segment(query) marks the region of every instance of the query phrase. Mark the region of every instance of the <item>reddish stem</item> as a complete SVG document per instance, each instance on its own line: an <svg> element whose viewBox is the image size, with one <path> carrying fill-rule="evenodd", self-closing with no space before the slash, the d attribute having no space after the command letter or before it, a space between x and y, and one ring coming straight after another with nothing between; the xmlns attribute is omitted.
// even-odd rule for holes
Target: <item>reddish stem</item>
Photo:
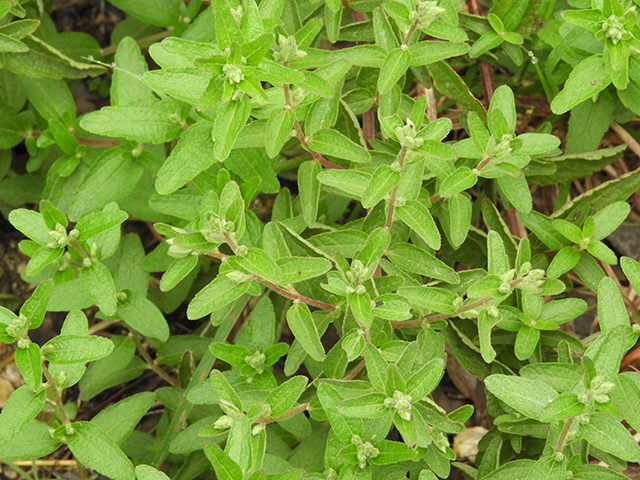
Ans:
<svg viewBox="0 0 640 480"><path fill-rule="evenodd" d="M494 76L491 64L480 59L478 62L480 76L482 84L486 106L489 107L495 88ZM468 4L469 12L475 15L481 16L482 12L479 4L479 0L469 0Z"/></svg>
<svg viewBox="0 0 640 480"><path fill-rule="evenodd" d="M371 150L370 141L375 138L374 113L374 108L367 110L363 115L363 133L367 148Z"/></svg>

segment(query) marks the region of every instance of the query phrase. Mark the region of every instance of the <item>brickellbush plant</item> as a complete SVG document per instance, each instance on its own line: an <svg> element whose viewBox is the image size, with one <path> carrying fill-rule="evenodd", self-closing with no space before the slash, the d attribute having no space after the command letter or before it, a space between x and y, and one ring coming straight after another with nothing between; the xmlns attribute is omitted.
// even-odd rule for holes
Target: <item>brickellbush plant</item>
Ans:
<svg viewBox="0 0 640 480"><path fill-rule="evenodd" d="M619 258L604 241L631 213L627 201L640 185L640 169L609 180L598 172L621 158L627 145L640 154L630 123L640 116L640 25L631 0L497 0L481 9L476 0L240 0L110 0L130 16L114 28L111 47L102 49L87 33L57 32L49 15L52 0L1 0L0 11L0 209L25 237L19 249L31 258L22 277L37 287L17 313L0 307L0 341L16 344L15 362L25 380L0 413L0 460L37 459L68 448L85 479L89 468L115 480L215 477L220 480L379 480L448 478L452 464L468 479L619 479L627 463L640 460L640 448L627 427L640 431L640 373L619 373L622 357L638 341L637 305L620 294L620 280L640 291L640 265L631 258ZM475 402L490 429L480 442L475 464L456 462L450 435L462 432L475 411L472 404L447 412L431 396L444 376L448 357L484 383L486 401ZM151 369L166 386L123 397L89 419L74 408L110 388L138 378ZM585 292L597 294L598 332L578 340L562 326L586 312ZM81 82L110 99L110 106L78 116L72 90ZM30 341L29 331L40 327L46 311L69 312L59 334L42 346ZM181 334L166 317L185 302L189 320L206 319L190 335ZM535 209L530 191L557 184L556 204ZM160 241L146 254L138 233L145 228L144 221ZM595 175L595 186L582 194L571 188L573 180ZM619 146L598 149L609 128L623 140ZM88 334L90 321L112 320L100 334ZM135 429L154 404L157 420Z"/></svg>

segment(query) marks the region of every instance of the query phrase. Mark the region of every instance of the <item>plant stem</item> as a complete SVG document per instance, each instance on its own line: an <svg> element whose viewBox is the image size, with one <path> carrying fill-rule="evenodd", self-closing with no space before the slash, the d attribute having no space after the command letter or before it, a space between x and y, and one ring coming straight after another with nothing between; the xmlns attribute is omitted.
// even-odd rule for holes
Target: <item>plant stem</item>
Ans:
<svg viewBox="0 0 640 480"><path fill-rule="evenodd" d="M374 110L373 106L363 114L363 134L367 148L371 150L370 140L375 139Z"/></svg>
<svg viewBox="0 0 640 480"><path fill-rule="evenodd" d="M44 360L43 359L42 364L43 373L47 381L47 385L50 390L59 415L62 422L65 426L72 425L64 410L64 406L59 389L50 373ZM83 464L76 459L76 463L80 479L85 480L87 476L86 470Z"/></svg>
<svg viewBox="0 0 640 480"><path fill-rule="evenodd" d="M61 420L64 425L70 425L71 423L67 417L64 408L60 392L44 361L42 363L43 373L47 381L47 385L50 389L52 394L55 405Z"/></svg>
<svg viewBox="0 0 640 480"><path fill-rule="evenodd" d="M153 43L159 40L161 40L171 35L173 31L173 27L169 27L168 29L146 37L136 40L137 45L142 45L148 43ZM103 57L115 53L117 50L118 46L114 45L114 46L107 47L101 50L101 54Z"/></svg>
<svg viewBox="0 0 640 480"><path fill-rule="evenodd" d="M419 22L416 20L411 26L404 39L403 44L403 45L408 46L410 42L412 37L418 26Z"/></svg>
<svg viewBox="0 0 640 480"><path fill-rule="evenodd" d="M74 137L78 142L80 144L92 147L101 148L106 148L111 147L120 146L121 144L120 140L116 139L101 140L97 139L87 139L74 136ZM41 136L42 132L38 131L33 131L29 133L33 138L37 138Z"/></svg>
<svg viewBox="0 0 640 480"><path fill-rule="evenodd" d="M150 356L148 352L142 343L137 333L132 328L128 327L132 337L133 337L137 350L152 371L172 386L177 388L181 388L179 382L164 371Z"/></svg>
<svg viewBox="0 0 640 480"><path fill-rule="evenodd" d="M364 368L366 364L365 360L364 359L354 367L352 371L345 375L342 380L351 380L361 372Z"/></svg>
<svg viewBox="0 0 640 480"><path fill-rule="evenodd" d="M289 299L296 300L311 306L325 310L334 311L336 307L327 303L306 297L294 291L289 291L257 275L253 274L253 278L265 286L279 294ZM235 253L238 248L238 244L236 240L225 234L225 239L227 243L234 252Z"/></svg>
<svg viewBox="0 0 640 480"><path fill-rule="evenodd" d="M611 128L620 138L636 156L640 158L640 145L630 133L623 127L616 122L614 120L610 125Z"/></svg>
<svg viewBox="0 0 640 480"><path fill-rule="evenodd" d="M295 407L288 411L277 417L271 417L259 419L257 421L258 423L267 424L274 423L302 412L306 411L309 407L310 403L305 403Z"/></svg>
<svg viewBox="0 0 640 480"><path fill-rule="evenodd" d="M484 305L493 299L493 297L485 297L461 307L451 314L437 314L426 317L422 319L407 321L393 322L391 324L393 328L401 328L418 327L422 326L425 322L429 323L434 321L446 319L457 316L462 313L467 312ZM517 279L508 284L513 288L523 281L521 279Z"/></svg>
<svg viewBox="0 0 640 480"><path fill-rule="evenodd" d="M255 275L255 279L265 286L269 288L275 292L285 297L290 299L299 301L308 305L325 310L333 311L337 308L330 304L304 296L296 292L291 292L284 289L272 283L265 279Z"/></svg>
<svg viewBox="0 0 640 480"><path fill-rule="evenodd" d="M569 417L565 422L559 436L555 450L555 452L562 452L565 446L567 436L570 430L575 419L575 417Z"/></svg>
<svg viewBox="0 0 640 480"><path fill-rule="evenodd" d="M480 59L478 62L479 70L484 94L485 106L489 107L495 88L494 76L491 64ZM475 15L481 16L482 14L479 4L479 0L469 0L468 4L469 12Z"/></svg>
<svg viewBox="0 0 640 480"><path fill-rule="evenodd" d="M79 244L74 240L73 240L68 243L72 246L72 247L76 249L83 259L84 258L88 259L90 258L89 256Z"/></svg>
<svg viewBox="0 0 640 480"><path fill-rule="evenodd" d="M327 168L334 169L343 169L341 167L328 160L321 154L310 149L308 143L308 139L304 133L300 124L297 118L294 119L294 127L297 137L304 148L320 163ZM283 84L284 94L286 104L289 109L294 110L293 104L291 100L290 91L290 86L287 84Z"/></svg>
<svg viewBox="0 0 640 480"><path fill-rule="evenodd" d="M395 209L395 205L397 198L397 192L399 187L397 184L393 189L389 199L389 205L386 219L384 227L385 229L390 230L392 226L394 217ZM407 151L408 151L406 147L403 147L398 156L397 160L402 170L404 166L404 162L406 158Z"/></svg>

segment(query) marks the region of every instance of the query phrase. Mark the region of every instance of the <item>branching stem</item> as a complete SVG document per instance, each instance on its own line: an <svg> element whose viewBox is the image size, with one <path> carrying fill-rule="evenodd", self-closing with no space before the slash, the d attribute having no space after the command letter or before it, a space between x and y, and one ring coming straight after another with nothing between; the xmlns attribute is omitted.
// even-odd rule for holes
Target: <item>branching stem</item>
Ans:
<svg viewBox="0 0 640 480"><path fill-rule="evenodd" d="M140 339L138 334L133 329L129 328L131 335L133 338L138 352L142 357L145 361L151 370L168 383L173 387L180 388L180 385L178 381L168 374L157 364L155 360L151 358L147 350Z"/></svg>

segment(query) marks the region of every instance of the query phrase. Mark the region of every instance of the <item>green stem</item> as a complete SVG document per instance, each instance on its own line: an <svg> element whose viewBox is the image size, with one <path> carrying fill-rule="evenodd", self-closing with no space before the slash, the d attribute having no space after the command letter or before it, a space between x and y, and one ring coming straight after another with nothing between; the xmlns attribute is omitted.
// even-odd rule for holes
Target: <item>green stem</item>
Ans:
<svg viewBox="0 0 640 480"><path fill-rule="evenodd" d="M71 423L64 410L64 405L59 390L43 359L42 364L43 373L47 381L47 386L50 390L57 410L63 425L70 427ZM80 480L85 480L87 476L86 470L83 464L75 458Z"/></svg>
<svg viewBox="0 0 640 480"><path fill-rule="evenodd" d="M83 259L86 258L86 259L90 259L89 255L85 252L83 248L74 240L73 240L68 243L72 246L72 247L76 249Z"/></svg>
<svg viewBox="0 0 640 480"><path fill-rule="evenodd" d="M566 420L564 425L561 431L556 445L555 452L561 453L564 449L566 442L567 437L575 419L575 417L571 417Z"/></svg>
<svg viewBox="0 0 640 480"><path fill-rule="evenodd" d="M410 42L412 37L418 26L418 21L416 20L411 26L404 39L403 44L404 45L408 46Z"/></svg>
<svg viewBox="0 0 640 480"><path fill-rule="evenodd" d="M386 219L384 227L385 229L390 230L392 226L394 217L396 200L397 200L397 192L400 185L396 185L393 189L389 199L389 205ZM403 147L398 156L397 160L400 165L400 169L402 170L404 166L404 162L408 151L406 147Z"/></svg>

